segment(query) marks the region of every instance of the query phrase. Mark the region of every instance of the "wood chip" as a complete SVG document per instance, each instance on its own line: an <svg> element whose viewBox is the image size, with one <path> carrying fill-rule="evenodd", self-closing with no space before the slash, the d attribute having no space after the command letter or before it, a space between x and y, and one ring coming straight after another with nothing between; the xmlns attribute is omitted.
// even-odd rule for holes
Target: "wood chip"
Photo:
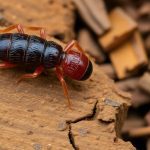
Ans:
<svg viewBox="0 0 150 150"><path fill-rule="evenodd" d="M113 64L116 71L116 73L119 79L121 79L125 78L129 76L136 71L141 67L142 67L148 64L148 60L145 52L142 40L138 31L134 32L133 36L128 40L109 54L111 61Z"/></svg>
<svg viewBox="0 0 150 150"><path fill-rule="evenodd" d="M150 137L147 141L147 146L146 144L147 150L150 150Z"/></svg>
<svg viewBox="0 0 150 150"><path fill-rule="evenodd" d="M150 15L150 3L148 2L147 2L143 3L143 4L138 11L139 15L139 17L141 17L145 16Z"/></svg>
<svg viewBox="0 0 150 150"><path fill-rule="evenodd" d="M146 114L145 119L148 125L150 125L150 111Z"/></svg>
<svg viewBox="0 0 150 150"><path fill-rule="evenodd" d="M145 34L150 33L150 21L145 20L147 21L139 20L138 23L138 28L141 33Z"/></svg>
<svg viewBox="0 0 150 150"><path fill-rule="evenodd" d="M129 135L132 137L137 137L150 136L150 127L143 127L139 128L130 130Z"/></svg>
<svg viewBox="0 0 150 150"><path fill-rule="evenodd" d="M143 127L145 123L144 119L137 116L132 116L128 118L125 122L122 129L122 133L125 134L129 133L132 129L139 128Z"/></svg>
<svg viewBox="0 0 150 150"><path fill-rule="evenodd" d="M137 107L145 105L150 104L150 99L148 94L143 91L139 89L135 89L137 90L131 91L130 92L132 95L132 105L134 108L138 108Z"/></svg>
<svg viewBox="0 0 150 150"><path fill-rule="evenodd" d="M144 41L145 45L145 47L147 51L147 52L150 56L150 35L145 39L145 43Z"/></svg>
<svg viewBox="0 0 150 150"><path fill-rule="evenodd" d="M136 77L132 78L121 81L116 82L117 87L124 91L129 92L132 96L132 105L135 109L136 108L143 105L150 103L150 101L149 94L148 94L139 88L138 81L139 83L139 77Z"/></svg>
<svg viewBox="0 0 150 150"><path fill-rule="evenodd" d="M137 19L139 15L136 9L134 9L136 8L129 4L125 5L123 7L126 12L134 19L136 20Z"/></svg>
<svg viewBox="0 0 150 150"><path fill-rule="evenodd" d="M100 63L104 62L106 58L106 57L96 42L93 38L91 34L88 30L84 29L82 29L79 33L79 35L78 40L80 44L87 53L94 58L95 62Z"/></svg>
<svg viewBox="0 0 150 150"><path fill-rule="evenodd" d="M122 42L129 37L129 35L134 32L133 31L137 28L137 26L136 22L127 15L126 14L121 8L117 8L113 10L109 15L109 16L112 26L111 30L108 31L104 36L100 37L99 41L102 46L106 52L108 52L112 50L112 48L116 47L117 46Z"/></svg>
<svg viewBox="0 0 150 150"><path fill-rule="evenodd" d="M73 1L77 7L77 10L78 8L80 14L85 21L97 35L101 35L110 28L110 24L109 20L107 16L107 13L103 0L91 0L93 1L85 0L73 0Z"/></svg>
<svg viewBox="0 0 150 150"><path fill-rule="evenodd" d="M150 73L146 73L140 78L139 83L139 87L145 91L150 94Z"/></svg>

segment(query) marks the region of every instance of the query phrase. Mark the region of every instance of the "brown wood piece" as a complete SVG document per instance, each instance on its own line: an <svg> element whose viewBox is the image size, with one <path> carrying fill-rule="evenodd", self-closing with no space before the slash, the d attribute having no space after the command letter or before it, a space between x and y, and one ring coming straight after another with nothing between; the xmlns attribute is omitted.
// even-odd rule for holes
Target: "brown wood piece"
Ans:
<svg viewBox="0 0 150 150"><path fill-rule="evenodd" d="M137 26L136 22L127 15L122 9L118 7L110 12L109 17L109 18L111 22L112 26L111 30L109 30L106 34L99 38L99 41L102 46L106 52L108 52L112 50L117 46L120 45L123 41L129 37L137 27Z"/></svg>
<svg viewBox="0 0 150 150"><path fill-rule="evenodd" d="M138 31L134 32L133 36L124 43L117 48L112 51L109 56L110 56L111 61L114 66L117 75L119 79L122 79L127 77L131 75L141 67L142 67L148 64L148 59L146 55L142 40Z"/></svg>
<svg viewBox="0 0 150 150"><path fill-rule="evenodd" d="M135 109L136 108L140 106L150 104L150 99L148 94L139 89L137 89L133 91L129 91L132 95L132 105Z"/></svg>
<svg viewBox="0 0 150 150"><path fill-rule="evenodd" d="M150 73L147 72L140 78L139 83L139 87L145 91L150 94Z"/></svg>
<svg viewBox="0 0 150 150"><path fill-rule="evenodd" d="M150 33L150 25L149 21L145 21L139 20L138 23L138 28L141 33L145 34Z"/></svg>
<svg viewBox="0 0 150 150"><path fill-rule="evenodd" d="M137 20L137 19L139 15L139 13L136 8L132 5L130 4L126 4L128 5L124 5L122 6L126 13L127 11L128 15L130 15L133 19Z"/></svg>
<svg viewBox="0 0 150 150"><path fill-rule="evenodd" d="M117 87L124 91L132 91L138 88L138 82L139 78L133 77L135 78L132 78L121 81L116 82Z"/></svg>
<svg viewBox="0 0 150 150"><path fill-rule="evenodd" d="M133 137L137 137L150 136L150 126L146 127L143 127L135 129L130 130L129 135L129 136Z"/></svg>
<svg viewBox="0 0 150 150"><path fill-rule="evenodd" d="M148 138L146 146L147 150L150 150L150 138Z"/></svg>
<svg viewBox="0 0 150 150"><path fill-rule="evenodd" d="M138 11L139 17L144 17L148 15L150 15L150 2L144 2L141 7L140 7Z"/></svg>
<svg viewBox="0 0 150 150"><path fill-rule="evenodd" d="M85 0L73 0L73 1L78 9L80 14L86 22L97 35L101 35L110 28L110 24L105 7L103 0L91 0L93 1Z"/></svg>
<svg viewBox="0 0 150 150"><path fill-rule="evenodd" d="M101 63L105 61L106 57L96 42L96 40L95 42L90 32L86 29L81 29L83 30L80 30L78 39L79 43L83 48L87 54L88 53L91 57L93 57L96 62Z"/></svg>
<svg viewBox="0 0 150 150"><path fill-rule="evenodd" d="M149 61L148 68L149 73L150 71L150 63Z"/></svg>
<svg viewBox="0 0 150 150"><path fill-rule="evenodd" d="M127 134L132 130L136 128L140 128L144 126L145 124L145 123L144 119L137 116L132 116L128 118L127 118L122 128L122 132L123 134Z"/></svg>
<svg viewBox="0 0 150 150"><path fill-rule="evenodd" d="M144 42L146 50L147 50L148 55L150 55L150 34L145 40Z"/></svg>
<svg viewBox="0 0 150 150"><path fill-rule="evenodd" d="M144 105L150 103L149 95L145 92L139 88L138 81L139 83L139 78L134 78L136 77L128 79L122 81L116 82L117 87L122 90L128 92L132 95L132 106L135 108L140 107L138 106Z"/></svg>
<svg viewBox="0 0 150 150"><path fill-rule="evenodd" d="M145 119L147 123L149 127L150 125L150 111L146 114ZM147 139L147 145L146 143L147 150L150 150L150 138Z"/></svg>
<svg viewBox="0 0 150 150"><path fill-rule="evenodd" d="M146 121L149 126L150 126L150 111L146 114L145 119Z"/></svg>

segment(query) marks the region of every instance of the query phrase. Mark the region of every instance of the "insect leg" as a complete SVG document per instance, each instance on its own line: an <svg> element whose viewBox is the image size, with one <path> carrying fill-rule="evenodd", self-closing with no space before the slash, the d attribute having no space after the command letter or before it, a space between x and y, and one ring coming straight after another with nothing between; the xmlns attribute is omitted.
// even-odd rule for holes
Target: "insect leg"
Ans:
<svg viewBox="0 0 150 150"><path fill-rule="evenodd" d="M24 26L24 28L34 31L36 31L40 30L40 37L44 39L46 39L46 32L44 28L43 27L39 27L29 26Z"/></svg>
<svg viewBox="0 0 150 150"><path fill-rule="evenodd" d="M63 74L60 68L58 67L56 67L56 74L58 78L61 83L64 93L64 94L67 99L69 108L71 108L71 102L69 97L67 85L63 77Z"/></svg>
<svg viewBox="0 0 150 150"><path fill-rule="evenodd" d="M17 66L16 64L12 64L8 62L2 62L4 63L0 63L0 68L7 68L5 69L9 68L13 68Z"/></svg>
<svg viewBox="0 0 150 150"><path fill-rule="evenodd" d="M30 26L32 27L28 26L23 26L20 24L15 24L17 25L12 25L4 29L0 29L0 33L5 33L11 31L15 29L17 29L19 33L24 33L24 29L23 31L24 28L35 31L40 30L40 34L41 38L46 39L46 33L44 28L40 27L34 27Z"/></svg>
<svg viewBox="0 0 150 150"><path fill-rule="evenodd" d="M71 48L75 46L77 49L83 53L86 53L84 51L80 46L76 40L72 40L72 41L68 43L64 49L65 52L68 52Z"/></svg>
<svg viewBox="0 0 150 150"><path fill-rule="evenodd" d="M22 81L23 79L30 78L35 78L41 74L44 70L44 67L42 66L38 66L40 67L37 67L35 71L33 72L35 73L29 74L25 74L19 78L20 79L16 82L18 83Z"/></svg>
<svg viewBox="0 0 150 150"><path fill-rule="evenodd" d="M12 25L4 29L2 29L1 28L0 33L5 33L11 31L15 29L17 29L19 33L24 33L22 25L18 24L14 25Z"/></svg>

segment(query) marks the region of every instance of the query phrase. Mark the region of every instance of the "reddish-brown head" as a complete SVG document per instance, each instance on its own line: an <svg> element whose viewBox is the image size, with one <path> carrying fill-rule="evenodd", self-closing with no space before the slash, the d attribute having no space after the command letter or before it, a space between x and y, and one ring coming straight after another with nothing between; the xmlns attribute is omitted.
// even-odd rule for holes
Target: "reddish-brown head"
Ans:
<svg viewBox="0 0 150 150"><path fill-rule="evenodd" d="M93 70L93 67L91 62L86 55L80 52L72 50L69 50L64 56L64 57L61 64L64 74L68 76L73 79L78 80L85 80L89 78Z"/></svg>

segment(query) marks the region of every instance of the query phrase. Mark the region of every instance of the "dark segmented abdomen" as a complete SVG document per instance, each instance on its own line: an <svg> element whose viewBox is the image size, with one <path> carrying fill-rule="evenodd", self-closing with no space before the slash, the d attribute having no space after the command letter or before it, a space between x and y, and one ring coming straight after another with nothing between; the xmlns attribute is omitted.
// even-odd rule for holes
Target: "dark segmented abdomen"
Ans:
<svg viewBox="0 0 150 150"><path fill-rule="evenodd" d="M45 49L47 42L47 41L39 37L35 36L31 35L33 36L29 36L28 43L28 47L26 51L25 62L26 65L37 66L41 64L43 64L43 57Z"/></svg>
<svg viewBox="0 0 150 150"><path fill-rule="evenodd" d="M45 68L52 68L59 64L61 60L61 58L63 54L63 50L61 46L56 43L52 41L47 41L47 43L44 54L43 60L43 64Z"/></svg>
<svg viewBox="0 0 150 150"><path fill-rule="evenodd" d="M11 42L11 34L9 33L5 33L7 34L0 34L0 59L3 60L7 60L8 54L9 48L10 50Z"/></svg>
<svg viewBox="0 0 150 150"><path fill-rule="evenodd" d="M8 33L4 34L1 34L0 37L0 59L3 60L9 61L10 63L22 65L23 64L28 66L35 67L41 65L42 65L46 68L52 68L59 64L62 56L63 51L61 46L56 43L52 41L47 41L37 36L18 33Z"/></svg>
<svg viewBox="0 0 150 150"><path fill-rule="evenodd" d="M9 62L14 63L24 63L24 59L28 45L28 40L29 36L25 34L15 33L13 35L12 33L11 40L11 45L9 50L8 51L8 58Z"/></svg>

